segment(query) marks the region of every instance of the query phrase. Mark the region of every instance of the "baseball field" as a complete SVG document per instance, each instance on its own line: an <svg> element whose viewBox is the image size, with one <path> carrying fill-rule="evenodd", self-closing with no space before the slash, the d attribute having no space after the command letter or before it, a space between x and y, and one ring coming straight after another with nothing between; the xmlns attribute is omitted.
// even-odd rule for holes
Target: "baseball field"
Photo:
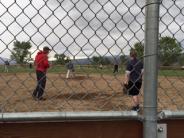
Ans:
<svg viewBox="0 0 184 138"><path fill-rule="evenodd" d="M124 71L123 67L115 76L113 73L113 67L106 67L103 69L92 68L85 66L87 67L77 67L75 72L76 74L75 78L65 79L66 71L63 67L58 67L54 69L48 71L47 76L47 83L44 95L46 99L45 101L35 101L32 97L32 93L35 88L36 84L36 77L33 69L28 69L24 67L14 67L10 68L8 74L1 71L0 76L0 105L2 112L7 112L48 111L109 111L130 110L131 106L131 97L123 94L122 89L122 85L124 78ZM159 72L158 81L158 110L167 110L165 109L174 110L184 110L184 74L182 70L177 71L175 70L164 70ZM140 97L141 103L141 108L143 105L143 95L142 88Z"/></svg>

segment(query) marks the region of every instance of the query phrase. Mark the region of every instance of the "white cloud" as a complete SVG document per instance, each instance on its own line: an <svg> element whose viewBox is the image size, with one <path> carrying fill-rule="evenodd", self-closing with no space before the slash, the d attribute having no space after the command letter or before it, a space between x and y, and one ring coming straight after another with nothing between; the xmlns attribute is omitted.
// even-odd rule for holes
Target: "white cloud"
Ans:
<svg viewBox="0 0 184 138"><path fill-rule="evenodd" d="M115 55L123 53L128 54L129 50L134 44L135 42L144 40L144 24L145 20L144 13L140 12L145 3L144 0L135 1L125 0L104 0L92 1L94 0L74 0L70 1L66 0L50 0L46 1L40 0L17 0L17 4L12 0L1 0L0 5L1 10L0 13L0 56L5 57L10 56L13 45L13 41L17 40L22 41L30 41L33 46L31 50L33 58L35 55L37 50L42 48L43 46L47 45L53 48L53 52L49 55L52 57L56 53L64 53L69 56L82 57L97 55ZM162 22L160 22L160 32L162 32L162 36L168 35L172 36L174 33L174 37L183 44L184 24L183 10L181 15L179 9L183 8L184 1L178 0L174 4L172 0L163 0L163 6L161 6L160 14ZM165 13L168 11L164 8L169 8L169 13ZM10 50L5 50L7 46ZM5 10L8 9L8 12Z"/></svg>

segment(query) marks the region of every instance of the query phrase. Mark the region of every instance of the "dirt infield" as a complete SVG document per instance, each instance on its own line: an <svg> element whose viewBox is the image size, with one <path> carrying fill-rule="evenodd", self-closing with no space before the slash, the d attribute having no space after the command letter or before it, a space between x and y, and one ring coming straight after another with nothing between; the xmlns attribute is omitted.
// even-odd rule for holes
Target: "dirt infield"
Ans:
<svg viewBox="0 0 184 138"><path fill-rule="evenodd" d="M47 75L47 84L45 93L46 101L35 101L31 96L36 84L35 73L26 73L8 74L2 73L0 76L0 104L2 112L16 112L39 111L106 111L115 110L113 111L122 110L130 110L131 106L131 97L127 96L122 93L122 88L123 76L99 75L95 74L85 75L77 74L76 78L72 79L65 79L64 74L57 74L51 73ZM159 110L165 109L178 110L184 110L184 91L183 93L184 85L184 78L172 77L159 77L158 90L158 102ZM141 107L143 104L143 92L141 92Z"/></svg>

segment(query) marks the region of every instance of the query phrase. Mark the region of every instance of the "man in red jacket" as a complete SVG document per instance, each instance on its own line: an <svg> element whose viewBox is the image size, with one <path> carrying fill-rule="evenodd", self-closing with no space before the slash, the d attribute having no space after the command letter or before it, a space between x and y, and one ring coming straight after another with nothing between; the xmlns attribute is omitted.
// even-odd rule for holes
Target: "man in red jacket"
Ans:
<svg viewBox="0 0 184 138"><path fill-rule="evenodd" d="M35 100L44 100L46 99L42 97L43 95L46 83L46 74L48 67L49 69L48 55L50 51L49 47L45 47L44 46L43 51L39 51L36 56L35 59L34 63L36 67L37 84L36 88L33 93L32 95Z"/></svg>

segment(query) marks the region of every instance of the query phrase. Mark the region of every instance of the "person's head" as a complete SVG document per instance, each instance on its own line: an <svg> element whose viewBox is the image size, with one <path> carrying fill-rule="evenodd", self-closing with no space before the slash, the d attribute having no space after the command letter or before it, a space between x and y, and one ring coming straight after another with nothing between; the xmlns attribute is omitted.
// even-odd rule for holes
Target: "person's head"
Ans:
<svg viewBox="0 0 184 138"><path fill-rule="evenodd" d="M131 49L130 52L130 58L135 59L136 59L137 55L137 53L135 49Z"/></svg>
<svg viewBox="0 0 184 138"><path fill-rule="evenodd" d="M47 46L43 47L43 52L47 54L50 54L48 53L52 50L48 47Z"/></svg>

